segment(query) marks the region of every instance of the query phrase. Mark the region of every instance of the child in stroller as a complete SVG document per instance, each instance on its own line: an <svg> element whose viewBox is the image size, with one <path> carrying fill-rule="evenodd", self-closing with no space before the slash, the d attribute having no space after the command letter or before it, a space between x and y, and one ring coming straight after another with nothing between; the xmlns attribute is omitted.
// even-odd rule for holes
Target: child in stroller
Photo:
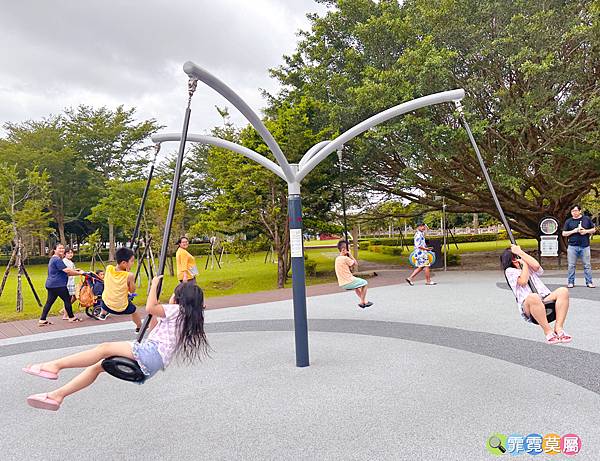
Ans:
<svg viewBox="0 0 600 461"><path fill-rule="evenodd" d="M83 274L84 279L79 292L79 301L81 306L84 307L87 315L92 318L97 319L101 311L101 306L100 308L102 294L104 290L104 270L99 270L96 272L87 272Z"/></svg>

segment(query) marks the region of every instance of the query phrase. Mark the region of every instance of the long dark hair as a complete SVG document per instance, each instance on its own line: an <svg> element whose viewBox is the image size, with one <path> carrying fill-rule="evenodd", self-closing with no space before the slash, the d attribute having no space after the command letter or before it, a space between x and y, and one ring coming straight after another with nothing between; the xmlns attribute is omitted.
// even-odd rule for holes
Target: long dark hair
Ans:
<svg viewBox="0 0 600 461"><path fill-rule="evenodd" d="M501 268L504 273L508 268L514 268L513 261L515 257L510 248L506 248L503 252L500 257Z"/></svg>
<svg viewBox="0 0 600 461"><path fill-rule="evenodd" d="M178 355L183 358L184 362L191 363L202 358L203 356L208 355L209 347L204 330L204 293L195 283L181 283L174 291L175 302L179 305L180 313L177 322L177 326L180 330L179 340L177 345Z"/></svg>

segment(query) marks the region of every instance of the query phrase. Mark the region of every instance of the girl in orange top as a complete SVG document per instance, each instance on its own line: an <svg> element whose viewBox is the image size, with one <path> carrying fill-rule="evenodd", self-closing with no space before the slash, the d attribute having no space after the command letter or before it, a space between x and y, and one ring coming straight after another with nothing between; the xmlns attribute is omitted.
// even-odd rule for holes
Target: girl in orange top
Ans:
<svg viewBox="0 0 600 461"><path fill-rule="evenodd" d="M176 254L177 277L180 282L195 282L195 277L198 273L198 271L194 257L186 250L189 246L189 240L185 237L181 237L177 242L178 247Z"/></svg>

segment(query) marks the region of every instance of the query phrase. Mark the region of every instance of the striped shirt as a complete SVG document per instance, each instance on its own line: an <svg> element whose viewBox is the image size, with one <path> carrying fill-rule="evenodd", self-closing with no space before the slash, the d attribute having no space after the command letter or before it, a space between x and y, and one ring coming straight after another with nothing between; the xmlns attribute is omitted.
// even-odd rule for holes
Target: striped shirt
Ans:
<svg viewBox="0 0 600 461"><path fill-rule="evenodd" d="M164 369L168 366L172 358L176 351L181 331L177 325L180 311L179 304L162 304L165 313L165 317L157 317L158 322L156 326L149 335L148 340L158 344L158 351L163 360Z"/></svg>
<svg viewBox="0 0 600 461"><path fill-rule="evenodd" d="M515 295L518 305L521 306L528 295L532 293L531 289L527 283L523 287L516 282L521 274L522 270L512 267L508 267L505 272L509 285ZM543 298L551 293L551 292L541 280L540 277L544 271L541 265L537 272L530 271L529 278L537 290L539 295Z"/></svg>

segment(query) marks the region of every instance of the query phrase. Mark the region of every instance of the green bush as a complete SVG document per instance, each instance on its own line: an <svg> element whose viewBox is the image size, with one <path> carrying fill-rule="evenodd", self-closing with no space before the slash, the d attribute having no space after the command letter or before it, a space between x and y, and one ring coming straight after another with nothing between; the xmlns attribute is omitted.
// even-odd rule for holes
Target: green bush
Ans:
<svg viewBox="0 0 600 461"><path fill-rule="evenodd" d="M29 256L25 261L25 265L29 265L48 264L49 260L49 256ZM10 257L11 256L8 256L0 258L0 267L5 268L9 261ZM14 265L14 261L13 259L13 263Z"/></svg>
<svg viewBox="0 0 600 461"><path fill-rule="evenodd" d="M400 256L403 251L403 247L384 245L369 245L367 250L374 252L389 255L396 256Z"/></svg>
<svg viewBox="0 0 600 461"><path fill-rule="evenodd" d="M312 276L316 276L317 274L317 261L316 261L309 259L307 254L305 252L304 257L305 273L308 275Z"/></svg>
<svg viewBox="0 0 600 461"><path fill-rule="evenodd" d="M501 237L501 234L491 234L477 234L457 235L453 237L448 235L447 242L453 244L454 242L458 243L495 241L505 237ZM369 249L371 245L379 245L399 247L401 243L400 239L396 238L374 238L369 240L368 239ZM404 236L404 240L409 246L413 245L414 234ZM426 236L427 241L443 241L443 236Z"/></svg>
<svg viewBox="0 0 600 461"><path fill-rule="evenodd" d="M450 254L450 253L446 256L446 260L447 266L460 266L461 260L460 254Z"/></svg>
<svg viewBox="0 0 600 461"><path fill-rule="evenodd" d="M501 230L498 235L500 240L507 240L508 238L508 232L505 230ZM515 239L522 238L523 236L520 232L514 231L512 232Z"/></svg>
<svg viewBox="0 0 600 461"><path fill-rule="evenodd" d="M187 251L194 256L201 256L210 254L210 243L198 243L192 244L190 243L188 247Z"/></svg>
<svg viewBox="0 0 600 461"><path fill-rule="evenodd" d="M403 251L403 247L393 246L382 246L382 253L387 255L398 256L402 255Z"/></svg>
<svg viewBox="0 0 600 461"><path fill-rule="evenodd" d="M370 245L380 245L393 246L397 247L401 245L402 241L398 238L375 238L365 241ZM404 237L405 242L412 246L413 240L413 236L408 237L406 236Z"/></svg>

